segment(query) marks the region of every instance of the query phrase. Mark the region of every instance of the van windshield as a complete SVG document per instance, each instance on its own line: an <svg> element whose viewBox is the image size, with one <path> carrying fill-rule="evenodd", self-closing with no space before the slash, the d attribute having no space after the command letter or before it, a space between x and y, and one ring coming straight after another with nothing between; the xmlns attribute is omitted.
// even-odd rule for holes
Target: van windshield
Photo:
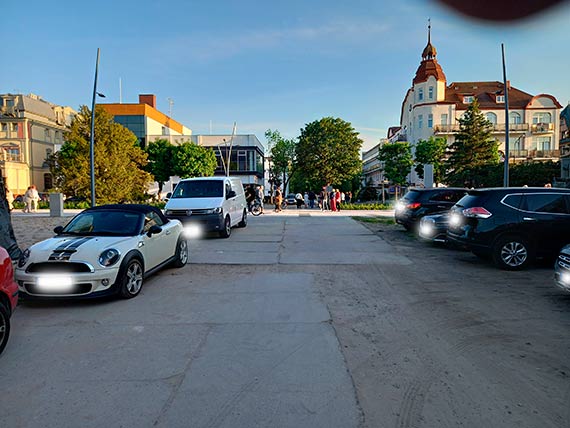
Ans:
<svg viewBox="0 0 570 428"><path fill-rule="evenodd" d="M183 181L178 183L172 196L172 198L202 198L223 197L223 180L197 180L195 181Z"/></svg>

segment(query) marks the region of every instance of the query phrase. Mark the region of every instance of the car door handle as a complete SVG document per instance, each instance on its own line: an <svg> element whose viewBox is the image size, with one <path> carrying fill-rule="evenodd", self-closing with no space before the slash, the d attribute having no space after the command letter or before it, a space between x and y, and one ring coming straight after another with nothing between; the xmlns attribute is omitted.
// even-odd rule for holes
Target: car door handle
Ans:
<svg viewBox="0 0 570 428"><path fill-rule="evenodd" d="M169 231L168 229L165 233L166 235L170 235L171 233L170 229Z"/></svg>
<svg viewBox="0 0 570 428"><path fill-rule="evenodd" d="M534 218L526 217L523 217L523 221L529 222L533 222L538 221Z"/></svg>

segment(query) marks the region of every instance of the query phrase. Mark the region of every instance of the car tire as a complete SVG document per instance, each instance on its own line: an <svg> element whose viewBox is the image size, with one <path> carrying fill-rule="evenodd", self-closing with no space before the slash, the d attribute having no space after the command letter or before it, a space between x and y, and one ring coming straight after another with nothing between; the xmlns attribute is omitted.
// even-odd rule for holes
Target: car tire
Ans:
<svg viewBox="0 0 570 428"><path fill-rule="evenodd" d="M500 268L506 270L520 270L524 269L530 264L534 257L533 252L527 240L517 235L505 235L497 239L493 246L492 255L494 263Z"/></svg>
<svg viewBox="0 0 570 428"><path fill-rule="evenodd" d="M247 211L245 208L243 211L242 220L238 223L238 227L243 228L245 228L247 225Z"/></svg>
<svg viewBox="0 0 570 428"><path fill-rule="evenodd" d="M142 289L144 274L143 266L140 260L136 257L131 257L124 265L124 269L120 270L118 278L120 282L119 293L122 298L129 299L137 296Z"/></svg>
<svg viewBox="0 0 570 428"><path fill-rule="evenodd" d="M229 238L231 234L231 221L229 216L226 216L224 222L224 224L223 229L219 232L219 236L222 238Z"/></svg>
<svg viewBox="0 0 570 428"><path fill-rule="evenodd" d="M187 264L189 257L189 253L187 240L181 237L177 243L174 262L171 264L175 267L179 268L183 267Z"/></svg>
<svg viewBox="0 0 570 428"><path fill-rule="evenodd" d="M1 301L0 304L0 355L5 348L9 338L10 332L10 315L9 311Z"/></svg>

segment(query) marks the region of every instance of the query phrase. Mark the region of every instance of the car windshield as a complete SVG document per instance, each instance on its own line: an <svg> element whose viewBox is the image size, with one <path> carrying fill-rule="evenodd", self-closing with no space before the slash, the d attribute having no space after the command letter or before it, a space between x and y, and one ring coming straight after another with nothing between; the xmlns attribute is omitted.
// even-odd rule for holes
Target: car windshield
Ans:
<svg viewBox="0 0 570 428"><path fill-rule="evenodd" d="M171 198L200 198L223 197L223 182L220 180L197 180L195 181L185 181L178 183L174 192Z"/></svg>
<svg viewBox="0 0 570 428"><path fill-rule="evenodd" d="M95 210L93 211L86 211L79 214L63 229L62 234L91 236L95 235L106 236L136 236L140 231L142 213L114 210L104 211L106 210Z"/></svg>

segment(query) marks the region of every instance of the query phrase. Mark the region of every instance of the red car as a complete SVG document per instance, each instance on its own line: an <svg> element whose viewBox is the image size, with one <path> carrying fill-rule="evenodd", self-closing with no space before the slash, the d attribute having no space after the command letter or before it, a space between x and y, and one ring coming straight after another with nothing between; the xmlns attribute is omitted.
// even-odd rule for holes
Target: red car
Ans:
<svg viewBox="0 0 570 428"><path fill-rule="evenodd" d="M10 332L10 317L16 307L18 299L18 289L17 285L14 281L12 262L7 252L4 248L0 247L0 355L7 344Z"/></svg>

